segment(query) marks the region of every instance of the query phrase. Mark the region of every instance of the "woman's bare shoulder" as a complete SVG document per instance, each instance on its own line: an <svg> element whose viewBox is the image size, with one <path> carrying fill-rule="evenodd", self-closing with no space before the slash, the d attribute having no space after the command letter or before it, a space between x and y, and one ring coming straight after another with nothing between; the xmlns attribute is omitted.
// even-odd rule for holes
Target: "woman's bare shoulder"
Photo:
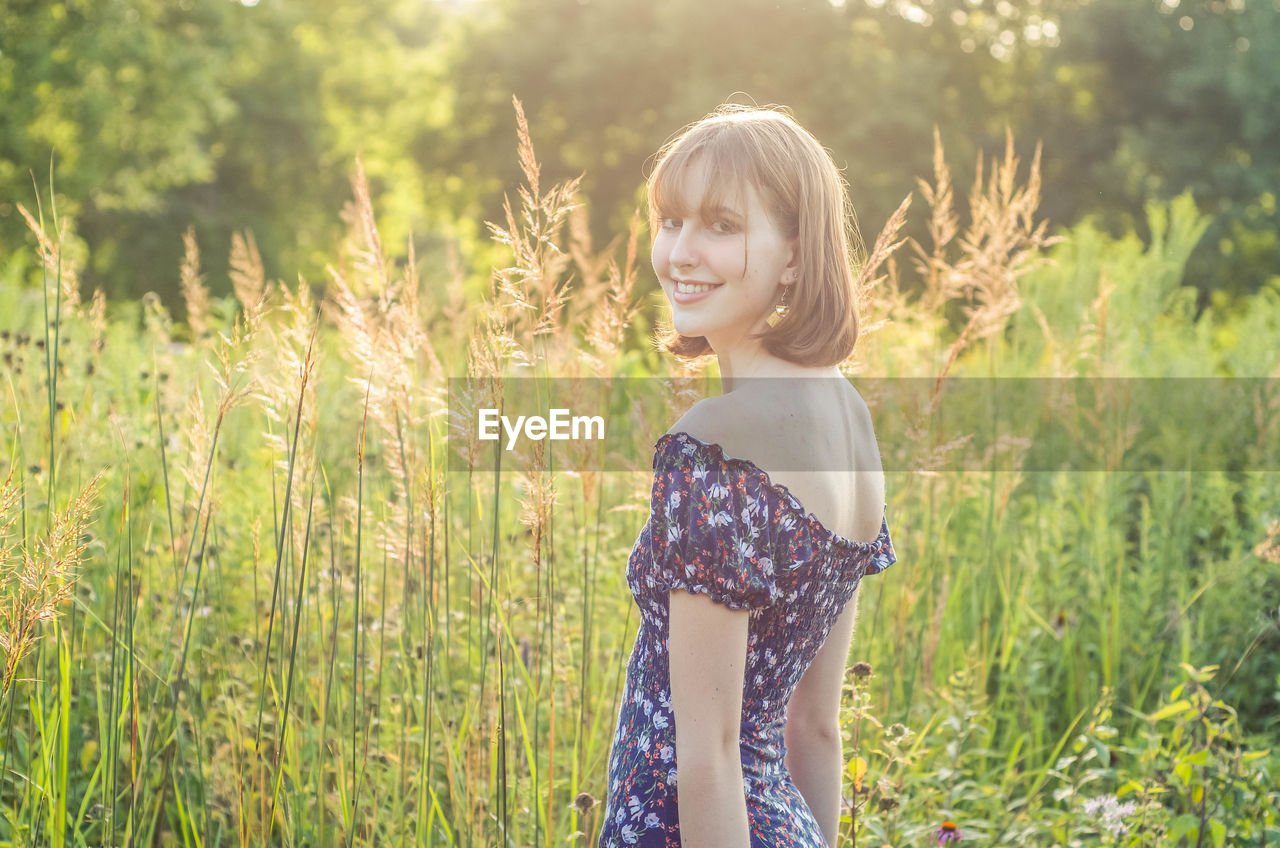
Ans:
<svg viewBox="0 0 1280 848"><path fill-rule="evenodd" d="M795 435L796 421L786 414L786 406L774 399L743 392L735 392L730 394L710 397L700 400L673 425L668 432L682 432L705 444L716 444L726 456L752 461L762 467L769 468L785 458L784 442Z"/></svg>
<svg viewBox="0 0 1280 848"><path fill-rule="evenodd" d="M725 451L729 452L724 441L737 442L739 429L737 425L742 413L740 401L730 395L723 395L704 398L698 401L675 422L668 430L669 434L684 433L703 443L720 445Z"/></svg>
<svg viewBox="0 0 1280 848"><path fill-rule="evenodd" d="M718 445L728 456L748 459L765 468L807 468L813 465L803 457L812 451L825 456L840 456L849 449L862 458L878 452L869 406L853 386L846 383L840 392L790 392L781 385L705 398L697 402L669 428L668 433L684 433L703 443ZM854 459L853 467L864 467L864 459Z"/></svg>

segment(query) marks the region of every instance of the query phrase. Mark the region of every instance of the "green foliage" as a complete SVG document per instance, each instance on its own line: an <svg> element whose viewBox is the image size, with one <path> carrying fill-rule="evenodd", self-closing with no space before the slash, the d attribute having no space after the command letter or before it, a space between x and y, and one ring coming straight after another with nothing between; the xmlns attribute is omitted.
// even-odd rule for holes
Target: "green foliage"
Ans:
<svg viewBox="0 0 1280 848"><path fill-rule="evenodd" d="M956 672L947 686L914 709L922 726L913 730L909 720L884 727L875 717L866 686L854 686L851 713L858 726L874 727L854 749L867 757L865 782L842 821L846 827L857 827L859 843L920 844L945 820L955 820L966 839L993 845L1055 844L1070 848L1099 845L1145 848L1204 845L1259 846L1273 843L1280 834L1280 754L1243 734L1232 708L1207 691L1217 667L1198 669L1182 663L1186 679L1162 696L1152 713L1122 733L1113 723L1113 692L1105 688L1094 706L1082 713L1044 759L1031 759L1019 744L1008 751L990 744L997 718L974 685L970 670Z"/></svg>
<svg viewBox="0 0 1280 848"><path fill-rule="evenodd" d="M1188 190L1213 219L1206 237L1189 260L1186 281L1200 292L1203 306L1210 291L1223 290L1236 294L1256 291L1274 276L1280 262L1274 194L1280 181L1280 150L1272 141L1280 131L1280 6L1272 2L1220 2L1216 0L1141 0L1137 2L1086 4L1063 19L1062 46L1034 58L1032 87L1017 99L1025 110L1027 128L1034 127L1054 149L1046 170L1046 184L1053 186L1045 211L1056 220L1074 220L1086 213L1096 213L1112 234L1142 225L1142 207L1150 198L1166 201Z"/></svg>
<svg viewBox="0 0 1280 848"><path fill-rule="evenodd" d="M444 11L431 4L390 0L353 5L336 0L303 4L265 2L252 7L232 2L173 3L161 0L71 0L55 3L21 2L0 7L0 94L7 104L0 125L0 254L18 251L31 238L15 205L35 206L31 172L44 191L53 165L62 213L78 221L79 237L91 248L83 279L88 291L101 284L115 299L135 298L154 290L176 306L183 230L193 224L202 243L218 245L211 268L224 280L232 231L252 229L274 268L320 279L342 224L332 213L350 192L346 174L360 149L389 216L388 234L401 246L409 230L435 233L418 253L444 266L444 243L451 225L436 215L444 192L458 192L462 186L427 177L412 164L420 134L450 121L442 58ZM460 229L464 249L475 244L477 232Z"/></svg>

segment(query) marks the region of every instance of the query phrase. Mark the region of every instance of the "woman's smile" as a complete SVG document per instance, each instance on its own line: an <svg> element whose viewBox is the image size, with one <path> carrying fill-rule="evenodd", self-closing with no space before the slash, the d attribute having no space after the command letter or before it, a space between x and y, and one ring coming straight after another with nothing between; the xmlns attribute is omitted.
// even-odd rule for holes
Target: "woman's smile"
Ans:
<svg viewBox="0 0 1280 848"><path fill-rule="evenodd" d="M703 300L715 290L719 288L724 284L714 284L691 281L685 281L678 278L673 278L674 287L673 294L673 301L680 305L688 305Z"/></svg>

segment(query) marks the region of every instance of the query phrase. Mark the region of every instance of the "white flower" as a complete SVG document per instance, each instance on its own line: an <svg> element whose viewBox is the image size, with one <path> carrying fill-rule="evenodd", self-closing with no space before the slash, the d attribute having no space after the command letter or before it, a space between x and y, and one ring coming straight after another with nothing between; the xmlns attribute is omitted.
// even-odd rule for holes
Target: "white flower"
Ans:
<svg viewBox="0 0 1280 848"><path fill-rule="evenodd" d="M666 717L663 713L659 712L653 716L653 724L656 729L664 729L669 725Z"/></svg>
<svg viewBox="0 0 1280 848"><path fill-rule="evenodd" d="M1129 828L1124 819L1136 812L1137 806L1135 802L1119 803L1113 796L1099 796L1085 801L1082 806L1086 814L1097 817L1102 828L1110 831L1113 836L1118 837L1124 835Z"/></svg>
<svg viewBox="0 0 1280 848"><path fill-rule="evenodd" d="M628 824L622 828L622 836L625 842L629 844L636 844L638 841L638 836L633 826Z"/></svg>
<svg viewBox="0 0 1280 848"><path fill-rule="evenodd" d="M675 786L677 782L677 770L674 766L673 768L669 769L667 776L667 784L670 786Z"/></svg>
<svg viewBox="0 0 1280 848"><path fill-rule="evenodd" d="M674 755L674 750L672 745L664 745L660 750L660 755L663 762L670 762Z"/></svg>
<svg viewBox="0 0 1280 848"><path fill-rule="evenodd" d="M637 818L643 811L643 807L638 797L634 795L630 795L627 800L631 818Z"/></svg>
<svg viewBox="0 0 1280 848"><path fill-rule="evenodd" d="M645 818L644 823L647 828L655 828L660 824L660 820L656 814L651 812Z"/></svg>

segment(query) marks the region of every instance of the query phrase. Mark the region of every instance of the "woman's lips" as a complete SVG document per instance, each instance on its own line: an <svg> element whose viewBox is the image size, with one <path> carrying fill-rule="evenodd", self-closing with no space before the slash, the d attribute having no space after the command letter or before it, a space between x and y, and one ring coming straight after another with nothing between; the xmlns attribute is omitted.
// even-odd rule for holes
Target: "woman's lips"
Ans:
<svg viewBox="0 0 1280 848"><path fill-rule="evenodd" d="M678 283L673 283L672 294L672 298L676 304L686 305L698 302L708 297L724 284L714 284L713 288L692 292L684 292L680 291ZM711 284L707 284L695 283L694 285L702 286Z"/></svg>

